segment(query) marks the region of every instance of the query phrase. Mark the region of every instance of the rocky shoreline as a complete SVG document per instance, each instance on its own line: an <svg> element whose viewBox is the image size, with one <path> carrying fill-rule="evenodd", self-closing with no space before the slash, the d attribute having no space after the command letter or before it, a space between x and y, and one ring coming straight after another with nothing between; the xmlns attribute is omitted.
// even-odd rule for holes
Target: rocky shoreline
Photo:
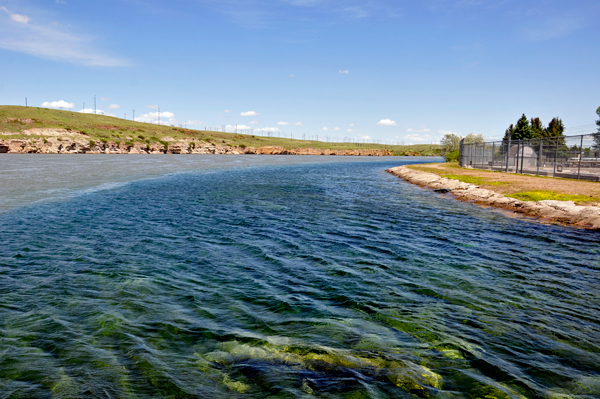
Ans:
<svg viewBox="0 0 600 399"><path fill-rule="evenodd" d="M386 171L418 186L430 188L437 192L444 193L451 193L456 199L486 206L490 206L523 215L536 218L543 222L565 225L594 230L600 229L600 208L593 206L580 206L571 201L563 201L549 200L534 202L528 202L510 198L490 190L484 189L476 185L442 177L436 174L410 169L405 166L399 166Z"/></svg>
<svg viewBox="0 0 600 399"><path fill-rule="evenodd" d="M392 151L380 149L363 149L341 150L310 148L301 148L287 149L283 147L275 146L256 147L234 146L213 142L207 142L200 140L170 140L141 142L127 141L116 142L107 140L97 141L87 138L83 133L60 129L33 129L24 133L35 137L0 140L0 153L59 154L246 154L269 155L326 155L349 156L392 156Z"/></svg>

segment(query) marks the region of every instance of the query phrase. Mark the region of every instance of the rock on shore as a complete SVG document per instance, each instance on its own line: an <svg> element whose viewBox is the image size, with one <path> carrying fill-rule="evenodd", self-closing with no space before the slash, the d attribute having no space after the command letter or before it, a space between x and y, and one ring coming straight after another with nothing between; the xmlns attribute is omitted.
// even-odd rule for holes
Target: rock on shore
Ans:
<svg viewBox="0 0 600 399"><path fill-rule="evenodd" d="M535 202L528 202L506 197L499 193L481 188L477 185L461 182L457 180L440 177L439 175L410 169L404 166L388 169L387 171L413 184L434 189L439 192L451 192L457 199L494 207L537 218L546 222L574 226L589 229L600 229L600 208L592 206L580 206L571 201L565 201L547 200Z"/></svg>
<svg viewBox="0 0 600 399"><path fill-rule="evenodd" d="M258 147L239 147L198 140L169 141L144 143L132 142L117 142L103 141L95 142L76 132L57 129L45 129L53 132L36 132L44 137L0 140L0 153L26 153L49 154L247 154L270 155L327 155L350 156L391 156L392 154L390 150L372 149L336 150L326 149L302 148L288 149L276 146Z"/></svg>

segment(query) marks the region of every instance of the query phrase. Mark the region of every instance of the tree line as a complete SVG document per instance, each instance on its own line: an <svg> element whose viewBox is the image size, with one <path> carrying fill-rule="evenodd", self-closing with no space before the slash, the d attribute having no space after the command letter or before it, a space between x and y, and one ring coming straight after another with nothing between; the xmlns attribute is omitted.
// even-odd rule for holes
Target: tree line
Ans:
<svg viewBox="0 0 600 399"><path fill-rule="evenodd" d="M545 127L539 118L531 118L530 120L523 114L521 118L517 121L516 125L511 124L508 129L506 129L503 141L507 141L510 137L511 140L522 140L546 138L559 137L564 136L565 127L561 119L557 117L553 118L548 125Z"/></svg>
<svg viewBox="0 0 600 399"><path fill-rule="evenodd" d="M453 134L449 133L444 135L440 142L442 146L442 152L447 162L457 161L459 157L460 142L463 137ZM464 143L468 144L483 143L485 142L483 135L470 133L464 137Z"/></svg>

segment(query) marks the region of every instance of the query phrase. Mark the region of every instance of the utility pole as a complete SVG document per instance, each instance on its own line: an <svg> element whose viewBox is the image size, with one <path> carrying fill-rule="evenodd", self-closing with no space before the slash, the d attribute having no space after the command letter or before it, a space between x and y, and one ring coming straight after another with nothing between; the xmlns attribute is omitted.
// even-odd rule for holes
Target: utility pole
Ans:
<svg viewBox="0 0 600 399"><path fill-rule="evenodd" d="M133 118L132 116L132 121L135 121L135 110L132 110Z"/></svg>
<svg viewBox="0 0 600 399"><path fill-rule="evenodd" d="M25 97L26 107L28 107L27 101L27 97Z"/></svg>

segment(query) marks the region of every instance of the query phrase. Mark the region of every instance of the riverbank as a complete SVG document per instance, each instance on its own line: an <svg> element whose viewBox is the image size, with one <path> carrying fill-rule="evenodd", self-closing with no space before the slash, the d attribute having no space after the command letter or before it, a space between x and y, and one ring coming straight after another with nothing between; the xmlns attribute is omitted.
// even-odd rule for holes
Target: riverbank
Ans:
<svg viewBox="0 0 600 399"><path fill-rule="evenodd" d="M279 146L250 147L244 145L236 146L228 144L220 144L198 140L175 140L145 143L131 142L97 141L84 139L80 137L74 137L77 133L55 129L54 135L41 138L19 139L0 140L0 153L27 154L209 154L234 155L245 154L268 155L327 155L350 156L393 156L392 151L383 149L344 149L304 148L293 148L289 149Z"/></svg>
<svg viewBox="0 0 600 399"><path fill-rule="evenodd" d="M356 155L441 156L441 145L421 144L410 145L370 143L347 137L322 136L280 131L276 128L255 126L251 128L231 125L214 127L206 126L202 129L195 129L180 125L176 126L142 122L108 116L42 108L0 105L0 152L23 153L77 153L162 154L276 154L307 155Z"/></svg>
<svg viewBox="0 0 600 399"><path fill-rule="evenodd" d="M499 191L506 190L509 183L503 182L499 175L495 174L496 179L492 181L488 180L483 181L487 188L481 188L482 184L475 184L458 180L462 178L459 174L453 178L444 177L443 169L438 169L437 173L402 166L389 169L387 171L413 184L430 188L439 193L449 193L459 200L471 202L480 205L493 207L535 218L543 222L573 226L588 229L600 229L600 207L594 205L596 201L593 195L589 197L590 201L579 201L583 205L578 205L575 201L553 200L527 201L515 198L516 194L509 196ZM435 166L420 165L416 168L434 170ZM538 177L526 176L526 178L541 179ZM507 178L515 178L512 174ZM574 195L575 198L582 197ZM469 180L463 177L462 180ZM590 182L580 182L588 184Z"/></svg>

